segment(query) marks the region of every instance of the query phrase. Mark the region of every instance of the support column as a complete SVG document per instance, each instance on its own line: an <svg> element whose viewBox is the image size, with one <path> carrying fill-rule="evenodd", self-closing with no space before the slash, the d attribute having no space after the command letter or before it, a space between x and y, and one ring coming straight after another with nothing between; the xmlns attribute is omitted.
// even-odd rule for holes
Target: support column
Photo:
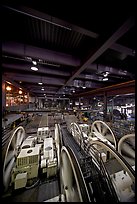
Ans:
<svg viewBox="0 0 137 204"><path fill-rule="evenodd" d="M114 120L113 112L114 106L114 98L112 98L112 113L111 111L112 115L111 113L112 119L112 123Z"/></svg>
<svg viewBox="0 0 137 204"><path fill-rule="evenodd" d="M81 98L79 96L79 110L81 110Z"/></svg>
<svg viewBox="0 0 137 204"><path fill-rule="evenodd" d="M2 110L4 108L5 110L6 106L6 87L5 82L6 81L2 80Z"/></svg>
<svg viewBox="0 0 137 204"><path fill-rule="evenodd" d="M107 119L107 92L104 92L104 111L103 109L104 115L104 121L108 120Z"/></svg>

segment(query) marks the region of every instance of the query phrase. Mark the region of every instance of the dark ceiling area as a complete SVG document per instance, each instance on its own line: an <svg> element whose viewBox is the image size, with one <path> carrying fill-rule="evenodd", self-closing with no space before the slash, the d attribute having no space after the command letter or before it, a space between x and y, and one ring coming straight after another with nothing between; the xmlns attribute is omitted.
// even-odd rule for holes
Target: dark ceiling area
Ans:
<svg viewBox="0 0 137 204"><path fill-rule="evenodd" d="M111 4L109 9L104 9L98 5L95 7L90 7L86 4L81 6L77 5L77 8L67 3L61 7L57 3L43 4L38 1L32 4L30 1L18 4L4 1L2 5L2 74L5 79L23 88L29 92L34 96L44 98L46 93L46 98L54 98L63 97L67 98L74 97L89 91L135 80L136 61L135 60L136 53L135 46L135 14L131 6L127 9L116 8L115 10ZM31 66L39 68L35 71L31 70ZM38 84L42 81L42 85ZM32 63L35 61L36 65Z"/></svg>

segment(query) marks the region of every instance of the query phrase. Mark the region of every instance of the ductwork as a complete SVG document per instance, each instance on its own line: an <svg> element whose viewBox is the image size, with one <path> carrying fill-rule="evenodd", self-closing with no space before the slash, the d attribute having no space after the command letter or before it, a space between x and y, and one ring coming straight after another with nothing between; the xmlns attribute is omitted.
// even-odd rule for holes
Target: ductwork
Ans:
<svg viewBox="0 0 137 204"><path fill-rule="evenodd" d="M23 57L30 57L34 59L41 59L47 61L53 62L55 63L67 65L72 66L76 66L74 67L80 66L80 60L70 55L66 55L66 54L49 50L32 46L18 43L12 42L3 42L2 45L2 51L3 53L7 53L13 55L15 55Z"/></svg>
<svg viewBox="0 0 137 204"><path fill-rule="evenodd" d="M77 58L67 54L62 53L49 50L32 46L19 43L11 42L5 42L3 43L2 44L2 52L7 54L16 55L22 57L30 57L33 59L39 59L47 61L70 66L76 67L80 66L80 59ZM132 74L128 72L124 73L124 72L125 71L118 68L110 67L103 65L94 63L90 65L88 65L88 67L84 70L88 72L94 71L97 73L101 73L107 71L108 71L112 74L121 75L126 75L130 76L134 78L133 74Z"/></svg>

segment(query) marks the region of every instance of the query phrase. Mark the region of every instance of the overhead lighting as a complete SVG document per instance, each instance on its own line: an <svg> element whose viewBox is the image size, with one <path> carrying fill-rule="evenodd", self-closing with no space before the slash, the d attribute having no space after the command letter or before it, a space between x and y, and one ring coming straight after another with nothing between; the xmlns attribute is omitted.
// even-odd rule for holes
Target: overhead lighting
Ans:
<svg viewBox="0 0 137 204"><path fill-rule="evenodd" d="M36 67L31 67L31 70L36 71L38 71L38 68Z"/></svg>
<svg viewBox="0 0 137 204"><path fill-rule="evenodd" d="M81 87L84 89L87 87L85 86Z"/></svg>
<svg viewBox="0 0 137 204"><path fill-rule="evenodd" d="M67 27L63 25L56 23L52 21L46 20L45 19L43 20L49 23L60 27L68 30L73 30L69 27Z"/></svg>
<svg viewBox="0 0 137 204"><path fill-rule="evenodd" d="M107 70L103 75L105 77L107 77L109 73Z"/></svg>
<svg viewBox="0 0 137 204"><path fill-rule="evenodd" d="M11 82L7 81L6 82L11 85Z"/></svg>
<svg viewBox="0 0 137 204"><path fill-rule="evenodd" d="M37 65L37 62L36 61L32 61L33 65Z"/></svg>
<svg viewBox="0 0 137 204"><path fill-rule="evenodd" d="M44 61L39 59L39 61L41 64L45 64L51 66L60 67L60 64L55 64L47 62Z"/></svg>
<svg viewBox="0 0 137 204"><path fill-rule="evenodd" d="M105 81L108 81L108 78L104 78L101 80Z"/></svg>
<svg viewBox="0 0 137 204"><path fill-rule="evenodd" d="M22 92L23 91L19 90L19 94L22 94Z"/></svg>
<svg viewBox="0 0 137 204"><path fill-rule="evenodd" d="M44 83L40 82L37 84L41 85Z"/></svg>
<svg viewBox="0 0 137 204"><path fill-rule="evenodd" d="M43 91L44 91L44 88L40 89Z"/></svg>
<svg viewBox="0 0 137 204"><path fill-rule="evenodd" d="M9 86L7 86L6 89L7 91L11 91L11 87Z"/></svg>

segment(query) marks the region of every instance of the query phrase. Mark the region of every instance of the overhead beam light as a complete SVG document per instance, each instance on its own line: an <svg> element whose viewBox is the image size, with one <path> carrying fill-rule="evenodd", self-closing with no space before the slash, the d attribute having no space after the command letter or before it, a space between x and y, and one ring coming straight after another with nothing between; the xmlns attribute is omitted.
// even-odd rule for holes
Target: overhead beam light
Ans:
<svg viewBox="0 0 137 204"><path fill-rule="evenodd" d="M19 94L22 94L22 90L19 90Z"/></svg>
<svg viewBox="0 0 137 204"><path fill-rule="evenodd" d="M40 82L37 84L41 85L44 83Z"/></svg>
<svg viewBox="0 0 137 204"><path fill-rule="evenodd" d="M11 82L7 81L6 82L11 85Z"/></svg>
<svg viewBox="0 0 137 204"><path fill-rule="evenodd" d="M107 70L103 75L105 77L107 77L109 73Z"/></svg>
<svg viewBox="0 0 137 204"><path fill-rule="evenodd" d="M9 86L7 86L6 89L7 91L11 91L11 87Z"/></svg>
<svg viewBox="0 0 137 204"><path fill-rule="evenodd" d="M37 62L36 61L32 61L33 65L37 65Z"/></svg>
<svg viewBox="0 0 137 204"><path fill-rule="evenodd" d="M31 70L36 71L38 71L38 68L36 67L31 67Z"/></svg>
<svg viewBox="0 0 137 204"><path fill-rule="evenodd" d="M105 81L108 81L108 78L104 78L101 80Z"/></svg>
<svg viewBox="0 0 137 204"><path fill-rule="evenodd" d="M41 17L38 15L38 16L33 14L32 11L28 12L27 13L24 9L22 10L21 10L14 8L6 6L8 8L17 12L30 16L34 18L39 19L51 24L64 28L68 30L73 30L71 28L58 23L54 22L52 16L50 16L51 20L49 20L45 18Z"/></svg>

